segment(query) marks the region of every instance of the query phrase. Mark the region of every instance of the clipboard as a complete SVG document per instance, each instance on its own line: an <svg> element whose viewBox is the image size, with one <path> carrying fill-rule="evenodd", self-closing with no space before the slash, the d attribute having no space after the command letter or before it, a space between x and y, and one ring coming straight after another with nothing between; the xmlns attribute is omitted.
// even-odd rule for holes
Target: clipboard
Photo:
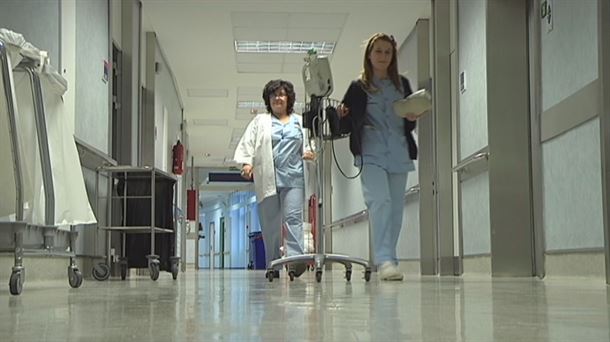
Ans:
<svg viewBox="0 0 610 342"><path fill-rule="evenodd" d="M397 116L405 118L407 114L411 114L419 118L421 116L430 111L432 107L432 97L429 91L425 89L420 89L410 95L406 98L393 102L394 111Z"/></svg>

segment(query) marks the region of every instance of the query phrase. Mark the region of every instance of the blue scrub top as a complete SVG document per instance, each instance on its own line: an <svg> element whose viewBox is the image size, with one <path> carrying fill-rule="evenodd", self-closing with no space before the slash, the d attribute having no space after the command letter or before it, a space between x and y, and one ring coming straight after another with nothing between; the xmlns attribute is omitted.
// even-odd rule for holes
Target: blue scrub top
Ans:
<svg viewBox="0 0 610 342"><path fill-rule="evenodd" d="M289 187L304 188L303 153L303 136L301 127L296 116L290 114L290 120L285 124L281 122L278 118L272 115L272 140L273 154L276 178L276 187Z"/></svg>
<svg viewBox="0 0 610 342"><path fill-rule="evenodd" d="M394 114L393 103L398 100L403 98L403 94L395 87L391 80L374 78L373 82L379 91L372 93L367 93L368 98L367 105L365 122L362 131L362 154L355 157L354 166L359 167L362 163L376 165L391 173L401 173L415 170L414 163L410 158L408 152L408 147L404 131L404 119Z"/></svg>

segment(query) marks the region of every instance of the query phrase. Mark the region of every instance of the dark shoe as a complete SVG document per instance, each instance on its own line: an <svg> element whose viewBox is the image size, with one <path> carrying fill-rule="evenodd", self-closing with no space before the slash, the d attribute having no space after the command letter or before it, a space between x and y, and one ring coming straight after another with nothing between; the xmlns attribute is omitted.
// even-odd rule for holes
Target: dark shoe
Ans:
<svg viewBox="0 0 610 342"><path fill-rule="evenodd" d="M267 270L265 273L265 278L270 279L268 280L272 281L272 279L276 279L280 277L279 274L280 273L279 270ZM271 275L271 279L270 277Z"/></svg>
<svg viewBox="0 0 610 342"><path fill-rule="evenodd" d="M307 267L308 266L304 263L296 263L298 264L294 264L293 268L294 276L298 278L299 277L306 271Z"/></svg>

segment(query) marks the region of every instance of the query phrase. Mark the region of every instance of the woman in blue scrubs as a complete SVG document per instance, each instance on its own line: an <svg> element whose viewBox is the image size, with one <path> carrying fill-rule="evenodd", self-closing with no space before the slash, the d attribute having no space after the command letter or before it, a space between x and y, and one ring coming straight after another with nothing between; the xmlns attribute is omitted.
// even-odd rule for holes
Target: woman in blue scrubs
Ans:
<svg viewBox="0 0 610 342"><path fill-rule="evenodd" d="M303 254L304 249L303 228L303 216L305 181L305 169L304 160L312 160L314 157L303 129L301 116L293 112L296 95L292 83L282 80L272 80L263 88L263 97L268 113L259 114L249 123L235 151L234 160L242 165L241 176L249 180L253 178L258 205L259 215L265 248L267 267L274 260L280 258L281 228L285 227L286 256ZM300 276L306 268L305 264L298 263L292 266L296 277ZM279 277L279 271L275 270L275 277Z"/></svg>
<svg viewBox="0 0 610 342"><path fill-rule="evenodd" d="M352 81L338 109L341 119L341 128L344 133L350 133L350 149L354 157L354 165L363 169L360 176L364 200L368 210L373 242L373 259L382 280L403 280L403 275L398 266L396 248L402 225L405 190L408 172L415 170L413 161L417 156L417 147L411 132L415 127L416 116L409 113L394 113L393 103L411 94L411 88L407 79L399 75L397 66L396 43L393 37L382 33L377 33L368 39L364 55L363 70L357 80Z"/></svg>

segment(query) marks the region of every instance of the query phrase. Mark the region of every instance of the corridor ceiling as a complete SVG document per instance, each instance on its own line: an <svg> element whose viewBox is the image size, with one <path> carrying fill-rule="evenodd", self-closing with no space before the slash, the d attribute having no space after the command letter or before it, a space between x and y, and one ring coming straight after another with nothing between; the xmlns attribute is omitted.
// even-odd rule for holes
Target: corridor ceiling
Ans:
<svg viewBox="0 0 610 342"><path fill-rule="evenodd" d="M184 115L190 148L196 166L211 168L229 168L235 145L252 116L250 108L238 108L238 102L246 101L261 102L262 87L270 80L280 78L291 81L297 90L297 102L305 102L301 73L304 54L238 54L235 50L234 40L336 41L336 47L330 59L334 83L332 98L340 99L351 81L362 69L363 41L377 31L394 35L399 45L403 42L419 18L430 18L430 0L338 0L316 1L285 0L281 1L143 0L143 32L154 31L175 77L184 108Z"/></svg>

